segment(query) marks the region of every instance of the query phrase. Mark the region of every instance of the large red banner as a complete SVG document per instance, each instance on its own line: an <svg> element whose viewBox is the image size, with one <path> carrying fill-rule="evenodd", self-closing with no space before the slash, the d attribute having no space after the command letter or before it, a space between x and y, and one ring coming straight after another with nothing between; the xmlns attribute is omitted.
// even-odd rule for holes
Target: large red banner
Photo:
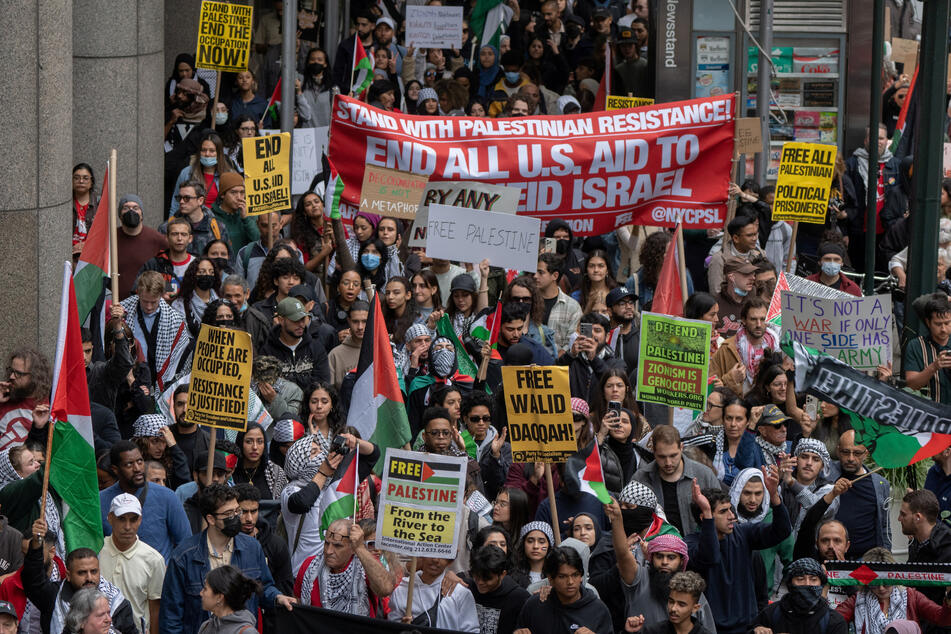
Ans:
<svg viewBox="0 0 951 634"><path fill-rule="evenodd" d="M687 229L721 228L724 223L733 149L734 123L734 95L729 95L629 109L563 116L542 116L496 119L461 117L423 117L386 112L339 94L334 102L328 153L345 185L343 201L358 208L365 164L428 175L432 181L466 180L520 187L522 192L516 212L546 221L563 217L578 235L599 235L626 224L673 226L681 219Z"/></svg>

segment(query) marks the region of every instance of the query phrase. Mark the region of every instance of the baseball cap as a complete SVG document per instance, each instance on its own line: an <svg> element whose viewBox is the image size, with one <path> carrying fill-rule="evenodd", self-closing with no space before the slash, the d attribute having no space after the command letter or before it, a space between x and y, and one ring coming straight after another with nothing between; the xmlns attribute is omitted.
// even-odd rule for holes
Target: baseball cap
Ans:
<svg viewBox="0 0 951 634"><path fill-rule="evenodd" d="M461 290L472 293L476 293L476 287L474 279L467 273L461 273L451 280L451 284L450 291Z"/></svg>
<svg viewBox="0 0 951 634"><path fill-rule="evenodd" d="M141 504L137 498L133 495L128 493L121 493L114 498L111 503L109 512L115 516L119 517L128 513L133 513L141 517L142 513L142 509Z"/></svg>
<svg viewBox="0 0 951 634"><path fill-rule="evenodd" d="M624 300L629 298L634 299L634 294L624 286L618 286L611 290L606 297L606 304L609 308Z"/></svg>
<svg viewBox="0 0 951 634"><path fill-rule="evenodd" d="M394 30L396 29L395 23L390 17L382 16L376 20L375 26L382 24L387 24L390 28Z"/></svg>
<svg viewBox="0 0 951 634"><path fill-rule="evenodd" d="M612 13L609 9L605 8L596 8L592 13L592 19L601 19L605 18L612 17Z"/></svg>
<svg viewBox="0 0 951 634"><path fill-rule="evenodd" d="M288 297L279 302L277 309L277 314L282 317L289 319L296 322L302 320L309 314L305 309L301 301L295 297Z"/></svg>
<svg viewBox="0 0 951 634"><path fill-rule="evenodd" d="M626 44L637 43L633 35L633 31L629 28L625 27L619 30L619 35L618 44Z"/></svg>
<svg viewBox="0 0 951 634"><path fill-rule="evenodd" d="M757 273L757 268L746 260L738 257L733 256L726 258L724 265L724 273L726 274L736 272L747 275Z"/></svg>
<svg viewBox="0 0 951 634"><path fill-rule="evenodd" d="M302 302L307 301L316 301L316 295L313 288L309 285L305 284L298 284L290 289L288 296L291 297L300 299Z"/></svg>
<svg viewBox="0 0 951 634"><path fill-rule="evenodd" d="M760 418L756 426L765 425L776 426L784 423L788 424L792 419L785 414L774 404L769 404L764 407Z"/></svg>
<svg viewBox="0 0 951 634"><path fill-rule="evenodd" d="M194 457L192 469L203 473L207 469L208 459L208 451L202 451ZM228 467L225 455L219 451L216 451L214 456L213 469L214 470L228 471Z"/></svg>
<svg viewBox="0 0 951 634"><path fill-rule="evenodd" d="M16 611L14 607L11 602L5 601L0 601L0 614L3 614L11 616L16 620L19 621Z"/></svg>

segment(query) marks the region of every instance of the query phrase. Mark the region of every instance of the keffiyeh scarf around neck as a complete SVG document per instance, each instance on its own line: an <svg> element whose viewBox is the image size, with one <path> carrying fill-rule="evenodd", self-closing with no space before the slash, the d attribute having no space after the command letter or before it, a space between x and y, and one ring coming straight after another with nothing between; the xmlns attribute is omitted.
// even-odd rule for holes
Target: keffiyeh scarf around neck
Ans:
<svg viewBox="0 0 951 634"><path fill-rule="evenodd" d="M56 552L61 558L65 558L65 545L63 533L61 526L59 510L53 498L53 495L47 495L45 504L46 510L46 520L48 530L54 532L57 536L57 541ZM0 451L0 488L8 484L22 479L22 477L14 468L9 458L10 448ZM42 500L37 500L37 505L42 504Z"/></svg>
<svg viewBox="0 0 951 634"><path fill-rule="evenodd" d="M364 616L369 616L369 601L364 569L358 559L354 556L345 569L338 573L333 573L325 564L322 556L314 557L304 574L301 586L301 599L309 603L313 595L314 583L318 583L319 599L322 608Z"/></svg>
<svg viewBox="0 0 951 634"><path fill-rule="evenodd" d="M155 330L155 375L151 378L161 393L166 386L174 382L178 368L188 350L189 338L184 318L161 298L159 305L159 311L153 326ZM148 338L138 320L138 296L133 295L120 302L126 312L125 320L143 353L146 353Z"/></svg>
<svg viewBox="0 0 951 634"><path fill-rule="evenodd" d="M775 334L767 327L759 346L755 347L751 346L745 331L745 328L741 326L736 335L735 339L737 348L741 361L746 369L747 373L747 381L752 381L754 377L765 352L768 349L775 350L777 346L777 342Z"/></svg>
<svg viewBox="0 0 951 634"><path fill-rule="evenodd" d="M856 598L854 617L855 631L860 634L884 634L887 624L895 620L905 619L907 615L907 589L896 586L892 589L889 601L889 611L887 615L883 612L877 597L870 591L860 591Z"/></svg>
<svg viewBox="0 0 951 634"><path fill-rule="evenodd" d="M765 463L769 466L776 466L778 463L778 454L786 450L785 443L778 446L768 442L761 436L757 434L754 439L757 444L762 450Z"/></svg>

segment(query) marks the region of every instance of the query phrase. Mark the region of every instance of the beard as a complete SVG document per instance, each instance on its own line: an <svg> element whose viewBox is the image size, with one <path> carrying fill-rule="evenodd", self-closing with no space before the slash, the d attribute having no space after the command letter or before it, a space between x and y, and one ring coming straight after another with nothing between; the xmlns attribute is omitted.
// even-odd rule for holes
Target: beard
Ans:
<svg viewBox="0 0 951 634"><path fill-rule="evenodd" d="M745 505L741 504L736 507L739 516L745 519L751 519L757 516L759 512L761 507L758 507L752 511L748 511Z"/></svg>
<svg viewBox="0 0 951 634"><path fill-rule="evenodd" d="M22 387L19 386L10 388L9 399L12 401L17 401L29 398L33 395L36 388L32 381L29 385Z"/></svg>
<svg viewBox="0 0 951 634"><path fill-rule="evenodd" d="M676 573L670 572L664 572L656 569L652 566L648 566L648 576L650 592L651 596L657 601L666 606L669 595L669 587L671 578Z"/></svg>

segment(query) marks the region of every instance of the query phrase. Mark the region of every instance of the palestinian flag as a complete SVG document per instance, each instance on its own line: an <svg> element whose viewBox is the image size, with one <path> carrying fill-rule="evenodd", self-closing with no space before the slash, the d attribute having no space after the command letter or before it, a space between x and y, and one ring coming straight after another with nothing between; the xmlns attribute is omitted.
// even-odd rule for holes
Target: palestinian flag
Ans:
<svg viewBox="0 0 951 634"><path fill-rule="evenodd" d="M224 459L227 468L232 471L236 468L238 460L236 455L227 451L220 449L216 449L216 453L221 455ZM212 433L216 433L213 430Z"/></svg>
<svg viewBox="0 0 951 634"><path fill-rule="evenodd" d="M270 98L264 115L258 125L263 125L264 120L270 115L272 121L279 127L280 116L279 111L281 107L281 80L280 77Z"/></svg>
<svg viewBox="0 0 951 634"><path fill-rule="evenodd" d="M889 149L893 155L900 159L912 154L914 150L914 133L918 117L919 107L919 93L915 90L917 81L919 65L915 70L904 102L900 111L899 116Z"/></svg>
<svg viewBox="0 0 951 634"><path fill-rule="evenodd" d="M768 323L781 327L781 316L782 310L781 293L785 290L790 290L789 284L785 272L780 272L775 289L770 301L766 318Z"/></svg>
<svg viewBox="0 0 951 634"><path fill-rule="evenodd" d="M837 405L842 413L847 415L856 434L856 443L864 445L877 465L887 468L905 467L935 455L951 446L951 434L932 432L936 422L946 418L947 412L938 404L897 389L864 374L828 355L793 341L788 335L781 344L784 352L794 360L796 368L796 391L807 391L823 400Z"/></svg>
<svg viewBox="0 0 951 634"><path fill-rule="evenodd" d="M340 206L345 186L343 180L339 175L332 163L327 158L330 169L330 176L325 189L325 205L329 210L330 219L337 219L341 218Z"/></svg>
<svg viewBox="0 0 951 634"><path fill-rule="evenodd" d="M471 333L473 337L489 344L492 350L492 359L501 359L498 349L498 343L502 312L502 304L498 301L494 312L477 321Z"/></svg>
<svg viewBox="0 0 951 634"><path fill-rule="evenodd" d="M469 19L470 32L474 35L473 45L483 46L488 45L494 46L498 50L501 35L504 33L512 19L514 12L503 0L477 0Z"/></svg>
<svg viewBox="0 0 951 634"><path fill-rule="evenodd" d="M62 500L62 523L67 552L84 546L98 552L103 544L102 520L99 511L99 492L90 405L74 285L69 262L65 265L60 311L60 319L53 378L53 392L51 401L52 449L49 464L51 485ZM102 217L107 220L108 214L104 213Z"/></svg>
<svg viewBox="0 0 951 634"><path fill-rule="evenodd" d="M682 538L682 536L675 526L670 524L654 513L652 522L644 538L645 541L649 541L654 538L663 535L673 535Z"/></svg>
<svg viewBox="0 0 951 634"><path fill-rule="evenodd" d="M373 64L360 40L358 35L354 34L355 41L352 70L352 83L351 92L354 98L363 99L365 91L368 89L373 80Z"/></svg>
<svg viewBox="0 0 951 634"><path fill-rule="evenodd" d="M450 318L448 314L444 313L436 325L437 335L448 338L452 341L455 350L458 367L458 371L462 374L475 378L478 373L478 368L471 358L464 346L458 338L455 332Z"/></svg>
<svg viewBox="0 0 951 634"><path fill-rule="evenodd" d="M96 304L106 304L103 300L109 286L107 282L111 274L110 261L109 218L110 214L108 190L110 174L107 166L103 181L102 191L97 207L96 213L81 252L73 277L79 324L86 324Z"/></svg>
<svg viewBox="0 0 951 634"><path fill-rule="evenodd" d="M585 448L571 455L567 462L565 472L567 478L573 480L577 478L579 490L595 497L603 504L611 504L611 498L606 489L597 441L595 440Z"/></svg>
<svg viewBox="0 0 951 634"><path fill-rule="evenodd" d="M358 465L359 455L357 450L352 450L345 456L336 470L330 482L320 494L319 503L319 514L321 519L320 532L321 539L324 539L325 532L334 521L354 516L356 503L356 492L359 485Z"/></svg>
<svg viewBox="0 0 951 634"><path fill-rule="evenodd" d="M651 312L679 317L683 317L683 306L685 299L683 295L680 277L679 262L677 250L678 241L676 232L682 231L682 225L678 223L674 237L668 245L651 304Z"/></svg>
<svg viewBox="0 0 951 634"><path fill-rule="evenodd" d="M951 585L951 564L941 563L869 563L858 561L826 561L825 565L830 585L839 586L870 586L893 585L924 587L947 586Z"/></svg>
<svg viewBox="0 0 951 634"><path fill-rule="evenodd" d="M402 393L399 385L388 334L380 306L379 293L374 293L356 371L356 380L353 388L347 424L356 428L363 439L369 439L381 449L381 460L377 466L381 466L386 447L402 448L412 437Z"/></svg>

